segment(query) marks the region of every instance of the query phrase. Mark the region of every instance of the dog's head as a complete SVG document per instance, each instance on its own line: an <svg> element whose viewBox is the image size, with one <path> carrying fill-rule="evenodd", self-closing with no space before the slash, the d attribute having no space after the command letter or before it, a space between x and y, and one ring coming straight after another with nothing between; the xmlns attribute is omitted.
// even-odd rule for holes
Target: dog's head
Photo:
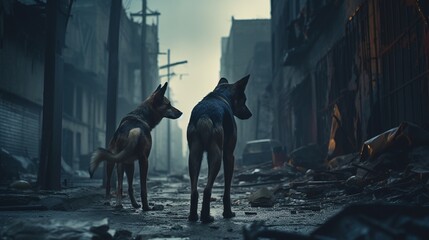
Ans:
<svg viewBox="0 0 429 240"><path fill-rule="evenodd" d="M233 84L229 84L227 79L221 78L215 90L216 91L222 92L228 96L231 102L231 106L233 113L237 118L242 119L249 119L252 115L249 109L246 105L246 101L247 99L245 93L245 89L247 85L250 75L248 75Z"/></svg>
<svg viewBox="0 0 429 240"><path fill-rule="evenodd" d="M153 107L158 114L163 117L171 119L175 119L179 118L182 114L182 112L172 106L170 100L168 99L164 96L167 88L168 83L165 83L161 88L161 83L158 87L152 94L150 98L151 98Z"/></svg>

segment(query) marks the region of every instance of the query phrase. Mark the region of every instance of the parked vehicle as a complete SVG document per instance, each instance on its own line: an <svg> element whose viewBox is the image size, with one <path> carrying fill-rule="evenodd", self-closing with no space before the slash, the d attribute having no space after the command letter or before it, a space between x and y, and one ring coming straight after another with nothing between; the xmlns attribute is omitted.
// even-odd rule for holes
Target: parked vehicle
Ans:
<svg viewBox="0 0 429 240"><path fill-rule="evenodd" d="M273 167L282 165L285 160L286 150L278 140L270 139L260 139L258 140L248 141L243 151L242 159L240 159L239 165L241 166L254 165L269 162L273 163Z"/></svg>

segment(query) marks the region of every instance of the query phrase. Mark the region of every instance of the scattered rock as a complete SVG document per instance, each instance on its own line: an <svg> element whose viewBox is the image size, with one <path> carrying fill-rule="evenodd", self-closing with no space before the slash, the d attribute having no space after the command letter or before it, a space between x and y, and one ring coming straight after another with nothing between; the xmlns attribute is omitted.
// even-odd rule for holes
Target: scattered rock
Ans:
<svg viewBox="0 0 429 240"><path fill-rule="evenodd" d="M132 232L131 232L127 230L117 230L114 235L113 238L113 239L118 240L127 240L132 239Z"/></svg>
<svg viewBox="0 0 429 240"><path fill-rule="evenodd" d="M17 180L10 184L10 187L13 188L23 190L27 190L32 188L30 183L28 181L22 180Z"/></svg>
<svg viewBox="0 0 429 240"><path fill-rule="evenodd" d="M265 187L259 189L258 190L249 196L249 201L251 205L251 207L273 207L274 205L274 197L273 192L269 190Z"/></svg>
<svg viewBox="0 0 429 240"><path fill-rule="evenodd" d="M245 215L257 215L257 212L253 212L245 211Z"/></svg>
<svg viewBox="0 0 429 240"><path fill-rule="evenodd" d="M173 226L170 228L173 230L182 230L183 228L181 225L177 224Z"/></svg>
<svg viewBox="0 0 429 240"><path fill-rule="evenodd" d="M151 210L156 211L160 211L164 210L164 206L162 205L154 205Z"/></svg>

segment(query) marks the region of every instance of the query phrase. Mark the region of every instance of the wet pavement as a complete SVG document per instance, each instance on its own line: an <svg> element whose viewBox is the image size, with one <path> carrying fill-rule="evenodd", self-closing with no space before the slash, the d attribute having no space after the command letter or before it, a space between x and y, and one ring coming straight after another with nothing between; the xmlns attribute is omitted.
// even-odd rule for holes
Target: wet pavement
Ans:
<svg viewBox="0 0 429 240"><path fill-rule="evenodd" d="M148 182L150 204L164 206L163 210L144 212L140 209L133 209L126 195L123 200L123 209L114 208L114 196L109 204L103 196L104 191L100 186L102 181L84 179L78 180L74 183L75 187L64 191L69 193L67 198L63 198L63 203L68 206L58 210L0 211L0 224L3 228L17 221L44 223L49 224L50 220L54 219L60 222L74 221L83 222L99 221L107 218L110 229L131 231L133 238L139 235L144 239L168 238L201 239L242 239L242 227L255 221L264 221L266 226L271 229L284 230L308 234L322 224L330 217L342 209L343 204L323 204L309 208L276 204L272 207L263 208L259 207L251 207L248 199L249 195L262 186L244 187L233 187L232 192L233 211L238 215L234 218L226 220L222 218L223 207L222 202L223 189L221 185L222 181L216 184L213 190L211 208L211 213L215 218L215 222L210 224L192 223L187 221L189 206L189 184L187 179L156 177L151 176ZM201 202L205 179L201 179L199 189L200 197L199 210L201 207ZM140 194L137 178L135 182L136 196ZM275 185L265 185L270 189L276 187ZM125 193L127 188L126 183L124 187Z"/></svg>

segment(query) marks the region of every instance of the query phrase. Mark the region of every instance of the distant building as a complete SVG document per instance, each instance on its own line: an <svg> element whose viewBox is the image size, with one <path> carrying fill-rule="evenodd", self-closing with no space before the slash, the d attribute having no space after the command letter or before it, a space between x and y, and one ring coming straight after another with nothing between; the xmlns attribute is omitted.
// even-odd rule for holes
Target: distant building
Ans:
<svg viewBox="0 0 429 240"><path fill-rule="evenodd" d="M226 77L231 84L236 81L249 74L252 74L246 90L247 96L247 104L254 116L248 120L243 121L237 119L238 137L236 151L237 156L241 156L242 151L246 142L254 139L265 137L271 137L270 133L265 132L262 128L266 129L271 127L263 125L269 124L269 115L265 116L264 113L268 111L265 107L269 107L263 97L267 88L271 82L271 62L270 19L249 19L237 20L232 18L231 28L229 36L221 39L221 52L222 50L221 62L220 77ZM259 108L259 116L258 113L258 106Z"/></svg>
<svg viewBox="0 0 429 240"><path fill-rule="evenodd" d="M307 1L293 1L271 0L272 24L273 84L275 103L275 120L273 134L291 149L311 143L317 143L327 150L329 145L339 151L330 152L330 156L358 151L362 142L386 130L396 126L402 121L411 121L429 129L429 90L428 86L429 72L429 44L427 31L429 4L421 1L335 0Z"/></svg>

